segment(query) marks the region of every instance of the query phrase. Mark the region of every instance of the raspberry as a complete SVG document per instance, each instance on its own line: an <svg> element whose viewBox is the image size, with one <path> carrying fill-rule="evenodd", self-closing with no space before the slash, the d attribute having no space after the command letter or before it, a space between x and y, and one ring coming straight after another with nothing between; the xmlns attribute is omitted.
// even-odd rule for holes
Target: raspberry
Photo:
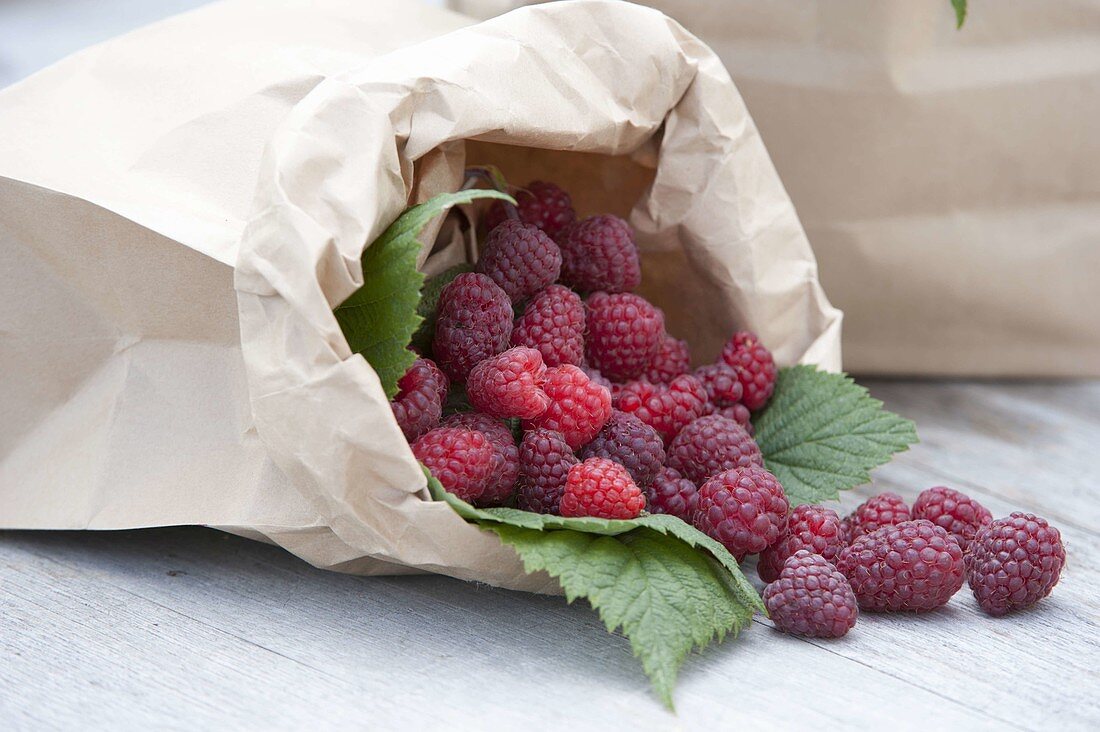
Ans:
<svg viewBox="0 0 1100 732"><path fill-rule="evenodd" d="M920 518L927 519L940 526L956 537L961 547L966 548L979 529L993 520L989 510L973 499L960 492L941 486L927 489L919 494L912 508L912 519Z"/></svg>
<svg viewBox="0 0 1100 732"><path fill-rule="evenodd" d="M778 540L786 519L789 505L782 487L775 476L763 468L754 466L731 469L713 476L700 488L698 506L693 515L693 524L701 531L723 544L740 562L748 554L759 553Z"/></svg>
<svg viewBox="0 0 1100 732"><path fill-rule="evenodd" d="M596 369L588 365L582 361L580 368L589 376L590 380L606 388L614 395L618 387L605 377Z"/></svg>
<svg viewBox="0 0 1100 732"><path fill-rule="evenodd" d="M560 272L561 262L561 253L556 243L545 233L534 226L510 218L496 226L487 236L475 270L489 276L508 294L513 303L522 301L556 281Z"/></svg>
<svg viewBox="0 0 1100 732"><path fill-rule="evenodd" d="M601 215L588 218L573 225L558 237L562 258L561 278L563 283L583 292L601 291L616 293L631 291L639 285L641 278L639 256L632 229L624 220L612 215Z"/></svg>
<svg viewBox="0 0 1100 732"><path fill-rule="evenodd" d="M470 373L467 383L467 392L471 405L476 409L494 417L530 419L542 414L551 401L541 387L546 371L540 352L532 348L515 347L479 362Z"/></svg>
<svg viewBox="0 0 1100 732"><path fill-rule="evenodd" d="M875 531L884 526L895 525L910 520L910 509L900 496L892 492L884 492L862 503L842 521L842 532L845 543L851 543L861 536Z"/></svg>
<svg viewBox="0 0 1100 732"><path fill-rule="evenodd" d="M741 425L751 436L754 436L755 430L750 418L751 414L747 407L742 404L735 404L735 405L718 409L715 413L726 418L734 421Z"/></svg>
<svg viewBox="0 0 1100 732"><path fill-rule="evenodd" d="M744 392L742 401L749 410L756 411L762 408L770 398L773 392L777 375L777 369L770 351L761 343L756 335L748 331L741 331L734 334L722 349L722 359L729 365L737 370Z"/></svg>
<svg viewBox="0 0 1100 732"><path fill-rule="evenodd" d="M669 383L677 376L687 373L690 369L690 353L686 341L676 339L666 334L660 343L656 352L650 361L643 375L644 379L654 383Z"/></svg>
<svg viewBox="0 0 1100 732"><path fill-rule="evenodd" d="M398 381L399 394L390 404L394 415L407 441L412 442L430 429L438 424L449 385L447 378L434 362L425 358L417 358L406 372Z"/></svg>
<svg viewBox="0 0 1100 732"><path fill-rule="evenodd" d="M428 432L415 441L412 446L413 454L447 490L463 500L476 501L484 492L491 480L494 454L492 444L482 432L465 428L439 427Z"/></svg>
<svg viewBox="0 0 1100 732"><path fill-rule="evenodd" d="M563 364L578 364L582 361L584 348L585 312L583 302L577 294L562 285L551 285L536 295L527 305L522 315L516 319L511 336L511 345L516 346L526 346L539 350L547 366L555 366Z"/></svg>
<svg viewBox="0 0 1100 732"><path fill-rule="evenodd" d="M807 550L799 550L785 560L776 580L765 588L763 598L770 617L777 629L785 633L809 637L835 638L845 635L856 623L858 612L856 597L846 577L828 560Z"/></svg>
<svg viewBox="0 0 1100 732"><path fill-rule="evenodd" d="M664 336L664 320L662 312L643 298L629 293L616 293L598 292L589 296L586 302L587 316L586 356L589 363L611 380L626 380L636 378L643 373L659 347Z"/></svg>
<svg viewBox="0 0 1100 732"><path fill-rule="evenodd" d="M1042 518L1026 513L1014 512L1007 518L999 519L979 529L973 539L965 558L967 581L982 610L993 616L1000 616L1012 611L1029 607L1046 597L1057 583L1066 560L1065 550L1059 531Z"/></svg>
<svg viewBox="0 0 1100 732"><path fill-rule="evenodd" d="M732 468L754 466L763 467L763 459L760 449L746 430L737 423L719 415L699 417L683 428L669 444L667 464L698 485L712 476Z"/></svg>
<svg viewBox="0 0 1100 732"><path fill-rule="evenodd" d="M961 588L964 578L963 552L957 541L942 528L923 518L885 526L858 538L839 553L836 566L849 580L861 609L869 611L900 611L923 612L942 606Z"/></svg>
<svg viewBox="0 0 1100 732"><path fill-rule="evenodd" d="M651 513L672 515L690 523L698 502L698 487L674 469L666 465L655 477L650 485L646 488L647 508Z"/></svg>
<svg viewBox="0 0 1100 732"><path fill-rule="evenodd" d="M575 221L576 217L569 194L555 184L541 181L532 181L526 187L515 192L516 208L522 222L536 226L551 237L557 237L559 233ZM486 230L490 231L509 218L503 202L497 201L491 206L486 216Z"/></svg>
<svg viewBox="0 0 1100 732"><path fill-rule="evenodd" d="M592 441L586 444L579 453L581 459L596 457L608 458L626 467L637 485L643 488L650 484L656 474L660 471L665 460L665 451L661 437L654 429L636 417L614 409L612 416Z"/></svg>
<svg viewBox="0 0 1100 732"><path fill-rule="evenodd" d="M577 449L592 439L609 420L612 410L609 390L592 382L582 370L571 364L547 369L543 389L551 401L545 412L533 419L524 421L524 429L541 427L560 432L572 450Z"/></svg>
<svg viewBox="0 0 1100 732"><path fill-rule="evenodd" d="M687 425L704 414L706 403L706 394L702 384L694 376L684 375L674 379L669 385L656 385L641 381L629 382L618 389L616 407L622 411L633 414L657 430L667 445Z"/></svg>
<svg viewBox="0 0 1100 732"><path fill-rule="evenodd" d="M479 431L487 437L493 448L493 459L490 479L483 493L474 501L478 507L486 507L503 505L511 498L520 469L519 460L519 452L510 428L500 420L478 412L468 412L453 415L444 420L443 427L464 428Z"/></svg>
<svg viewBox="0 0 1100 732"><path fill-rule="evenodd" d="M608 519L635 519L645 507L645 497L624 466L605 458L593 457L571 467L567 477L566 487L560 502L560 514L566 517L590 516Z"/></svg>
<svg viewBox="0 0 1100 732"><path fill-rule="evenodd" d="M706 390L710 407L712 412L740 405L743 393L743 389L736 370L724 363L717 363L703 366L695 370L694 374L703 384ZM748 414L747 407L744 414Z"/></svg>
<svg viewBox="0 0 1100 732"><path fill-rule="evenodd" d="M803 549L822 557L829 562L834 562L841 549L845 546L841 533L840 518L834 510L816 505L801 505L795 508L787 518L786 527L781 533L781 538L777 543L769 547L760 555L757 570L760 577L764 582L773 582L780 574L787 559Z"/></svg>
<svg viewBox="0 0 1100 732"><path fill-rule="evenodd" d="M506 349L511 331L513 311L507 294L488 276L480 273L462 273L441 290L433 347L433 353L438 364L453 381L465 381L471 370L477 363Z"/></svg>
<svg viewBox="0 0 1100 732"><path fill-rule="evenodd" d="M542 428L525 432L519 449L520 475L517 506L522 509L545 514L559 514L559 503L565 488L569 468L580 463L560 433Z"/></svg>

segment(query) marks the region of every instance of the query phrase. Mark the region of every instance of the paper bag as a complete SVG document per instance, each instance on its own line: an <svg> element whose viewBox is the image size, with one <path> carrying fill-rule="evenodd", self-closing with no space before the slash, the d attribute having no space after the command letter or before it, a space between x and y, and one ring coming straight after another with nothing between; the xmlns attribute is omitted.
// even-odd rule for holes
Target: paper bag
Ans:
<svg viewBox="0 0 1100 732"><path fill-rule="evenodd" d="M628 215L638 232L647 294L666 310L670 331L689 337L699 359L711 359L733 327L754 327L783 363L807 362L838 369L840 315L824 298L807 240L740 97L713 52L660 13L633 5L583 2L528 10L460 30L457 16L398 4L310 3L279 5L235 1L201 10L93 49L0 95L0 235L3 239L3 399L14 414L0 425L0 525L11 528L121 528L202 523L279 544L317 566L358 573L435 572L520 589L553 591L557 585L545 575L526 575L512 551L426 495L424 476L399 431L376 375L362 357L351 354L331 311L361 284L360 253L410 203L459 186L465 164L496 163L516 182L541 172L572 189L583 205ZM217 56L218 39L236 48L240 28L251 51ZM426 272L456 249L424 247ZM327 34L350 23L342 49L327 46ZM179 57L197 44L204 63ZM79 101L80 119L64 99Z"/></svg>
<svg viewBox="0 0 1100 732"><path fill-rule="evenodd" d="M863 373L1005 376L1100 376L1100 245L1100 64L1100 6L1095 3L1037 3L1024 0L971 0L967 22L959 32L949 1L881 2L870 0L769 1L765 0L643 0L684 24L718 52L745 98L803 222L820 263L822 281L832 300L845 311L844 346L846 369ZM525 3L520 0L450 0L453 8L486 18Z"/></svg>

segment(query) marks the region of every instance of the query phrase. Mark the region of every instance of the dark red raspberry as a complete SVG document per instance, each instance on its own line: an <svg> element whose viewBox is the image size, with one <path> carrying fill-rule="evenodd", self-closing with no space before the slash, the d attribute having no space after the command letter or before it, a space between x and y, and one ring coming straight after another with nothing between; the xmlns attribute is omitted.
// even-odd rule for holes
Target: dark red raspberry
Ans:
<svg viewBox="0 0 1100 732"><path fill-rule="evenodd" d="M448 379L432 360L418 357L398 382L399 393L390 404L394 415L407 441L412 442L438 424L449 385Z"/></svg>
<svg viewBox="0 0 1100 732"><path fill-rule="evenodd" d="M778 540L786 519L789 505L782 487L776 477L762 467L751 466L731 469L713 476L699 489L699 502L693 517L695 527L724 545L740 563L746 555L759 553Z"/></svg>
<svg viewBox="0 0 1100 732"><path fill-rule="evenodd" d="M828 560L807 550L799 550L785 560L776 579L764 589L763 598L770 617L777 629L785 633L808 637L834 638L844 636L857 622L858 608L855 595L846 577Z"/></svg>
<svg viewBox="0 0 1100 732"><path fill-rule="evenodd" d="M519 454L511 429L502 421L478 412L467 412L452 415L442 422L444 427L464 428L479 431L489 439L494 453L491 476L484 492L475 500L475 504L480 507L503 506L511 497L520 471Z"/></svg>
<svg viewBox="0 0 1100 732"><path fill-rule="evenodd" d="M988 524L992 521L991 512L975 500L960 492L944 486L938 486L927 489L919 494L913 505L911 514L914 519L923 518L931 521L953 534L965 550L981 526Z"/></svg>
<svg viewBox="0 0 1100 732"><path fill-rule="evenodd" d="M749 410L756 411L764 407L773 393L777 374L777 369L771 353L760 341L756 335L748 331L741 331L734 334L722 350L722 358L727 364L736 369L744 391L742 401Z"/></svg>
<svg viewBox="0 0 1100 732"><path fill-rule="evenodd" d="M690 523L698 504L698 487L674 469L666 466L656 476L646 489L647 507L651 513L672 515Z"/></svg>
<svg viewBox="0 0 1100 732"><path fill-rule="evenodd" d="M556 281L559 275L561 266L561 252L556 243L545 233L534 226L510 219L499 224L488 234L476 266L476 271L490 276L509 296L513 303L521 302Z"/></svg>
<svg viewBox="0 0 1100 732"><path fill-rule="evenodd" d="M588 218L569 227L558 239L562 255L561 279L563 283L583 292L602 291L616 293L631 291L639 285L641 278L640 261L632 229L624 220L612 215L601 215Z"/></svg>
<svg viewBox="0 0 1100 732"><path fill-rule="evenodd" d="M707 392L710 413L714 413L719 410L739 405L743 395L743 388L738 377L736 370L723 362L702 366L695 370L694 374L703 384ZM745 412L749 413L746 407Z"/></svg>
<svg viewBox="0 0 1100 732"><path fill-rule="evenodd" d="M845 543L851 543L859 537L877 530L884 526L895 525L911 519L910 508L898 494L891 492L884 492L862 503L842 521L842 535Z"/></svg>
<svg viewBox="0 0 1100 732"><path fill-rule="evenodd" d="M715 414L723 416L736 422L742 426L750 435L754 436L755 430L750 418L751 414L747 407L742 404L736 404L729 407L724 407L716 410Z"/></svg>
<svg viewBox="0 0 1100 732"><path fill-rule="evenodd" d="M480 273L462 273L442 289L440 294L437 320L433 343L433 354L438 364L453 381L464 381L477 363L506 349L510 338L513 314L511 302L506 293L488 276Z"/></svg>
<svg viewBox="0 0 1100 732"><path fill-rule="evenodd" d="M841 521L836 512L831 509L816 505L801 505L795 508L787 518L786 527L781 533L781 539L760 554L757 570L760 577L764 582L773 582L779 575L786 559L803 549L822 556L826 561L834 562L841 549L845 546L841 533Z"/></svg>
<svg viewBox="0 0 1100 732"><path fill-rule="evenodd" d="M607 389L592 382L582 370L570 364L547 369L543 389L551 401L549 407L539 417L524 421L524 429L541 427L560 432L572 449L577 449L592 439L608 421L612 411L610 394Z"/></svg>
<svg viewBox="0 0 1100 732"><path fill-rule="evenodd" d="M607 458L593 457L571 467L568 473L566 487L560 502L560 514L565 517L588 516L609 519L635 519L645 507L645 497L623 466Z"/></svg>
<svg viewBox="0 0 1100 732"><path fill-rule="evenodd" d="M525 347L515 347L479 362L470 373L467 383L467 395L472 406L477 410L498 418L510 418L531 419L543 413L549 405L550 399L541 387L546 371L540 351Z"/></svg>
<svg viewBox="0 0 1100 732"><path fill-rule="evenodd" d="M441 484L443 488L465 501L474 501L481 497L491 480L494 452L491 442L482 432L464 428L440 427L426 433L413 443L412 450L415 456Z"/></svg>
<svg viewBox="0 0 1100 732"><path fill-rule="evenodd" d="M711 415L698 418L684 427L669 444L667 463L698 485L716 474L737 467L757 466L763 468L763 459L760 449L746 430L737 423L719 415Z"/></svg>
<svg viewBox="0 0 1100 732"><path fill-rule="evenodd" d="M687 425L704 414L707 401L704 387L694 376L685 375L675 378L669 385L657 385L642 381L630 382L619 387L615 406L622 411L633 414L657 430L667 445Z"/></svg>
<svg viewBox="0 0 1100 732"><path fill-rule="evenodd" d="M838 555L837 568L849 579L861 610L893 612L895 611L924 612L944 605L962 586L964 579L963 551L956 540L942 528L923 518L886 526L857 538Z"/></svg>
<svg viewBox="0 0 1100 732"><path fill-rule="evenodd" d="M524 433L520 448L520 474L517 505L520 509L547 514L559 515L559 503L565 489L569 468L580 463L560 432L544 429L534 429Z"/></svg>
<svg viewBox="0 0 1100 732"><path fill-rule="evenodd" d="M965 558L967 580L981 609L990 615L998 616L1034 605L1049 594L1057 583L1066 560L1066 555L1059 531L1042 518L1024 512L1014 512L1007 518L999 519L979 529L973 539Z"/></svg>
<svg viewBox="0 0 1100 732"><path fill-rule="evenodd" d="M515 192L516 208L520 218L524 223L534 225L552 237L557 237L560 232L576 220L576 216L569 194L558 186L552 183L540 181L532 181L526 187ZM486 230L491 230L509 217L503 203L498 201L492 205L486 215Z"/></svg>
<svg viewBox="0 0 1100 732"><path fill-rule="evenodd" d="M609 379L623 381L641 376L660 345L664 334L664 320L662 312L640 296L629 293L616 293L598 292L589 296L586 302L587 315L586 360Z"/></svg>
<svg viewBox="0 0 1100 732"><path fill-rule="evenodd" d="M656 474L660 471L665 460L665 451L661 437L654 429L636 417L614 409L611 417L597 435L579 451L580 458L601 457L608 458L626 467L637 485L643 488L650 484Z"/></svg>
<svg viewBox="0 0 1100 732"><path fill-rule="evenodd" d="M643 375L644 379L653 383L670 383L675 377L690 372L690 353L688 345L685 341L676 339L666 334L648 365Z"/></svg>
<svg viewBox="0 0 1100 732"><path fill-rule="evenodd" d="M581 361L580 367L592 381L606 388L614 396L618 386L614 384L596 369Z"/></svg>
<svg viewBox="0 0 1100 732"><path fill-rule="evenodd" d="M522 315L516 319L511 338L512 346L525 346L538 349L548 367L566 364L580 365L584 354L585 310L583 302L577 294L562 285L551 285L536 295L527 305Z"/></svg>

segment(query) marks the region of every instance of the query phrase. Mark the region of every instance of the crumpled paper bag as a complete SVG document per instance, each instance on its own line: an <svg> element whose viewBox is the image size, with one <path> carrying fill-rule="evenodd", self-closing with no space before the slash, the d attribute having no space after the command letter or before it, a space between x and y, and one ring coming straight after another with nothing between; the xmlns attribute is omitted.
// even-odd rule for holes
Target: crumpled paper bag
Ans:
<svg viewBox="0 0 1100 732"><path fill-rule="evenodd" d="M1100 376L1100 245L1100 63L1100 5L1094 2L1046 4L1019 0L971 0L966 25L958 32L949 1L813 0L807 3L754 0L641 0L681 22L719 54L745 98L800 215L820 263L822 281L832 300L845 311L844 348L846 369L858 373L1005 376ZM448 0L455 9L487 18L527 3L522 0Z"/></svg>
<svg viewBox="0 0 1100 732"><path fill-rule="evenodd" d="M840 312L829 305L818 283L813 254L744 104L713 52L660 13L627 4L583 2L526 10L468 28L459 16L400 3L262 3L237 0L176 18L78 55L0 95L0 318L4 402L13 414L0 425L0 524L9 528L121 528L198 523L277 543L317 566L364 574L429 571L520 589L554 591L557 584L544 575L526 575L513 551L426 496L425 482L369 364L350 352L331 311L361 284L360 253L409 204L458 187L466 164L497 163L515 183L542 172L570 187L582 204L631 216L642 251L646 293L666 310L671 331L690 337L699 359L710 359L734 326L754 327L783 363L806 362L839 369ZM453 243L422 259L426 272L465 249L455 226L436 223L427 239Z"/></svg>

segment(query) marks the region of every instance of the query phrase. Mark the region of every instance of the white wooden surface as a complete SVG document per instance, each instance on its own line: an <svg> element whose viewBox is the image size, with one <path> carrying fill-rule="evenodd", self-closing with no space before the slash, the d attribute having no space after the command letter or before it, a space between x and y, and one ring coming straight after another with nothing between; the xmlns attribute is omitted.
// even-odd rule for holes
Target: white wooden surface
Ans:
<svg viewBox="0 0 1100 732"><path fill-rule="evenodd" d="M735 724L791 730L824 726L902 729L1097 729L1100 725L1100 534L1100 458L1100 383L1046 384L872 382L872 391L897 411L917 420L923 443L877 473L876 484L844 497L845 510L873 491L895 489L911 500L921 488L944 482L983 500L997 516L1025 507L1059 524L1069 549L1069 565L1053 595L1031 612L994 620L981 614L965 588L943 609L925 616L863 616L850 636L835 642L801 640L781 635L760 618L738 639L691 657L682 672L675 717L657 704L624 638L608 635L586 605L567 606L562 599L514 593L437 577L357 578L314 569L276 548L196 527L113 533L0 533L0 729L155 728L182 729L516 729L732 729Z"/></svg>

